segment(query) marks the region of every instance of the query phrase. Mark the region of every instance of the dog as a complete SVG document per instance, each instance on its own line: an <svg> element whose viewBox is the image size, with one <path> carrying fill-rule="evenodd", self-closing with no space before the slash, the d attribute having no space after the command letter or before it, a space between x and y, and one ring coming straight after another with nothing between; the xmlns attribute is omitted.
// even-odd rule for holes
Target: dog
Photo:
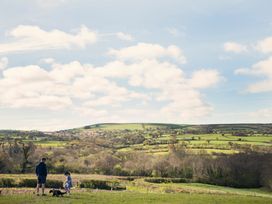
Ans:
<svg viewBox="0 0 272 204"><path fill-rule="evenodd" d="M62 196L67 193L65 192L61 192L61 191L57 189L53 189L48 192L53 194L52 195L52 196L56 196L57 197Z"/></svg>

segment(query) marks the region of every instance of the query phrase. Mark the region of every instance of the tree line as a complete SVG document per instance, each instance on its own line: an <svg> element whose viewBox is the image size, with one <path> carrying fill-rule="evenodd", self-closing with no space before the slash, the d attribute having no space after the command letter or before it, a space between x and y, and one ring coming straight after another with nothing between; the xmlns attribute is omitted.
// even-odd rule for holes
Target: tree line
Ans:
<svg viewBox="0 0 272 204"><path fill-rule="evenodd" d="M31 142L26 143L17 140L7 143L1 143L0 156L0 173L33 173L36 164L41 156L46 156L48 159L48 165L49 173L62 173L67 170L76 173L93 173L110 175L127 176L161 177L170 178L184 178L192 182L198 182L226 186L244 188L266 187L272 190L272 154L268 152L256 152L249 149L241 153L229 155L220 155L216 156L204 154L189 154L185 146L178 144L169 144L169 154L163 155L154 155L141 152L119 152L113 149L102 147L93 143L78 143L62 148L41 148L36 146Z"/></svg>

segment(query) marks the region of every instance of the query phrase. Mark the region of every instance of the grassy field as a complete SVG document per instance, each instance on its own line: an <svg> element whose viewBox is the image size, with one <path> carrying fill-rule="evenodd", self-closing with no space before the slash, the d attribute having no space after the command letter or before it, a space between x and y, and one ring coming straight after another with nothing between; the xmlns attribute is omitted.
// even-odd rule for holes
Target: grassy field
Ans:
<svg viewBox="0 0 272 204"><path fill-rule="evenodd" d="M255 134L246 136L236 136L229 134L211 133L213 134L180 134L176 135L176 139L180 144L185 142L190 153L195 154L203 153L202 149L208 154L230 154L239 153L239 150L235 150L230 144L234 144L256 146L261 146L272 147L272 135ZM130 123L123 123L119 124L112 123L114 124L101 124L90 126L91 129L96 130L108 131L125 130L125 129L134 131L135 130L144 130L150 128L156 129L157 128L173 127L177 128L177 127L181 128L187 125L179 125L159 124L152 124ZM159 143L155 145L142 144L130 145L129 147L125 147L118 150L122 152L137 151L158 155L167 154L168 152L168 147L167 143L172 137L168 134L164 134L155 140ZM147 140L152 138L150 134L143 135ZM243 125L240 126L243 127ZM194 129L194 127L191 128Z"/></svg>
<svg viewBox="0 0 272 204"><path fill-rule="evenodd" d="M186 143L188 149L192 154L196 153L197 154L202 150L206 151L207 154L220 153L228 154L239 153L239 152L231 147L229 143L244 145L265 146L272 147L272 136L253 136L241 137L228 135L223 137L221 134L214 134L192 135L187 134L185 135L178 135L177 137L178 143ZM122 148L118 149L118 151L123 152L135 151L139 151L152 154L164 154L168 153L168 144L162 144L150 145L141 143L143 144L137 144ZM35 144L41 147L47 147L60 148L70 144L70 141L48 141L34 141L34 145ZM165 142L169 141L169 135L164 135L156 140L158 141L165 141ZM131 128L135 127L136 128L141 127L140 123L139 125L133 123ZM116 128L125 128L120 125L116 125ZM115 128L110 126L106 126L106 128ZM148 134L145 138L149 138ZM129 125L125 125L126 128Z"/></svg>
<svg viewBox="0 0 272 204"><path fill-rule="evenodd" d="M65 196L62 198L57 198L49 196L42 197L38 197L32 194L23 194L10 196L8 195L0 197L0 204L21 204L38 203L67 204L106 204L186 204L244 204L242 203L251 204L272 204L272 199L265 198L261 197L243 196L231 195L223 195L201 194L175 193L168 194L148 193L126 192L115 192L95 191L91 191L93 192L75 193L69 196Z"/></svg>
<svg viewBox="0 0 272 204"><path fill-rule="evenodd" d="M62 147L68 144L66 143L68 142L60 141L34 141L34 144L42 147Z"/></svg>
<svg viewBox="0 0 272 204"><path fill-rule="evenodd" d="M249 134L246 136L234 136L231 132L225 133L228 129L253 131L256 129L266 128L258 124L217 125L217 129L213 133L207 134L195 134L183 132L184 129L188 130L193 129L191 130L201 129L201 126L166 124L138 123L107 123L103 124L99 124L68 130L63 137L65 141L60 141L60 138L47 136L48 137L37 137L33 140L26 138L25 142L31 141L40 148L62 148L70 145L76 141L70 140L66 140L66 136L74 132L74 136L85 137L83 136L90 137L90 133L95 132L101 135L97 137L106 135L111 138L122 138L131 134L137 135L141 134L145 137L145 142L134 144L132 143L128 145L120 144L116 145L117 151L124 152L137 151L150 154L161 155L168 153L168 144L171 139L171 130L176 130L175 136L176 140L179 144L185 144L190 153L195 154L230 154L239 153L239 148L235 150L235 145L241 145L255 147L261 147L272 148L272 134L263 134L255 132L254 134ZM154 139L151 134L161 132L161 135ZM14 139L19 139L18 133L13 135ZM3 137L0 133L0 138ZM220 133L221 130L224 134Z"/></svg>
<svg viewBox="0 0 272 204"><path fill-rule="evenodd" d="M149 183L144 181L144 178L140 178L136 177L134 181L127 181L122 179L127 177L117 176L112 176L93 174L72 174L73 182L75 187L82 180L90 179L99 180L117 180L121 183L126 186L128 190L141 193L147 192L158 193L164 193L168 191L175 192L200 193L226 194L247 195L265 197L270 197L272 200L272 193L263 189L246 189L225 187L198 183L177 183L163 184ZM0 174L0 178L11 178L18 182L23 179L36 179L36 176L33 174ZM48 177L49 180L58 180L62 181L66 179L63 174L49 174Z"/></svg>
<svg viewBox="0 0 272 204"><path fill-rule="evenodd" d="M72 195L61 198L54 198L49 195L45 197L38 197L33 195L34 189L32 188L2 188L2 195L0 195L0 204L18 203L57 203L61 204L72 203L96 203L101 204L105 203L116 204L122 203L133 204L143 203L170 204L180 203L199 204L205 203L224 204L246 203L263 204L272 204L272 194L264 189L241 189L218 186L196 183L170 183L158 184L145 182L143 178L137 178L133 181L128 181L122 180L122 177L91 174L72 174L74 185L75 185L82 180L87 179L110 180L117 180L127 187L127 191L109 191L85 189L75 187L72 191ZM32 174L24 174L20 175L16 174L0 174L0 178L14 178L17 182L23 179L36 177ZM61 175L54 175L50 174L48 179L63 180L65 176ZM48 194L49 189L45 190Z"/></svg>

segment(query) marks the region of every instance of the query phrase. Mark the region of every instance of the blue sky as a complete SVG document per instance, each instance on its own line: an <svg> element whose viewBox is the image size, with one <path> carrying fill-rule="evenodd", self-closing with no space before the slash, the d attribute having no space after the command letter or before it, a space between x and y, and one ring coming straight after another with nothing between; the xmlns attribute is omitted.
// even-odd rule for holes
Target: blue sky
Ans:
<svg viewBox="0 0 272 204"><path fill-rule="evenodd" d="M12 1L2 0L0 7L0 129L29 129L52 130L76 127L101 122L156 122L179 123L220 123L271 122L272 106L272 16L271 12L272 2L268 0L233 0L225 1L207 0L199 1L167 0L133 1L117 0L113 1L105 0L40 0Z"/></svg>

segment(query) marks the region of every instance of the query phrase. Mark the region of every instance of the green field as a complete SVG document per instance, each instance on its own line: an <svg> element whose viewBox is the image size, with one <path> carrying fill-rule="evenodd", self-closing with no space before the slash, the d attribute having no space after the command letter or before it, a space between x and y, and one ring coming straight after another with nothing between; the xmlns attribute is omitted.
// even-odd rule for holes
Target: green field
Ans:
<svg viewBox="0 0 272 204"><path fill-rule="evenodd" d="M158 184L145 182L143 178L137 178L133 181L128 181L122 180L122 177L87 174L72 174L75 185L83 179L117 180L123 183L128 189L124 191L116 191L94 190L76 187L74 187L70 196L65 196L62 198L57 198L51 197L48 193L49 189L45 189L48 195L45 197L38 197L32 193L36 190L33 188L2 188L2 193L0 197L0 204L4 204L53 203L64 204L68 203L75 204L89 203L104 204L104 203L117 204L121 203L128 204L140 204L144 203L169 204L183 203L196 204L235 204L242 203L267 204L272 203L272 194L264 189L241 189L194 183L170 183ZM36 177L32 174L24 174L20 175L16 174L0 174L0 178L14 178L17 182L22 179L30 178L34 179ZM63 180L63 175L54 175L50 174L48 179Z"/></svg>
<svg viewBox="0 0 272 204"><path fill-rule="evenodd" d="M137 151L156 155L168 153L168 145L171 140L171 135L175 134L176 144L180 144L185 145L190 153L195 154L203 153L208 154L229 154L240 153L240 148L236 145L255 147L263 147L272 148L272 135L264 132L271 130L271 124L243 124L209 125L186 125L150 123L105 123L103 124L97 124L68 130L64 130L64 135L59 132L53 132L44 137L36 136L37 132L32 132L34 140L27 137L28 132L25 131L9 133L9 137L15 139L20 139L20 135L25 135L21 137L24 142L32 142L36 145L42 148L61 148L70 145L75 142L75 138L80 140L83 138L90 138L89 134L94 133L97 137L106 141L110 139L123 138L128 135L132 136L132 135L136 136L140 134L144 136L145 141L141 143L131 144L126 145L120 144L113 145L117 150L119 152L124 152ZM236 136L231 133L237 131L248 133L247 136ZM212 129L211 133L204 133L208 127ZM5 140L4 133L0 133L0 139ZM152 134L160 133L159 137L153 138ZM73 138L67 138L67 136L73 136ZM196 133L192 133L192 131L196 131ZM236 147L230 146L234 144Z"/></svg>
<svg viewBox="0 0 272 204"><path fill-rule="evenodd" d="M34 141L34 144L42 147L62 147L66 145L67 143L63 141Z"/></svg>
<svg viewBox="0 0 272 204"><path fill-rule="evenodd" d="M146 203L170 204L181 203L197 204L212 203L217 204L254 203L267 204L272 203L272 193L263 189L241 189L204 184L194 183L166 183L158 184L145 182L143 178L137 178L133 181L126 181L122 179L123 177L88 174L73 174L73 180L75 185L83 179L115 180L117 180L127 187L127 190L123 191L116 191L94 190L76 187L74 187L70 196L64 196L64 198L54 198L49 195L45 197L38 197L32 194L36 190L32 188L2 188L2 194L0 198L0 203L6 204L13 203L83 203L110 203L114 204L121 203L135 204ZM34 179L36 177L32 174L0 174L0 178L14 178L17 182L22 179L30 178ZM48 179L63 180L63 175L54 175L50 174ZM48 194L49 189L45 190Z"/></svg>
<svg viewBox="0 0 272 204"><path fill-rule="evenodd" d="M187 148L190 153L197 154L204 151L208 154L219 153L228 154L239 153L239 151L234 149L230 145L230 143L234 144L256 146L261 146L272 147L272 142L271 144L272 137L271 135L267 136L253 136L241 137L229 135L223 136L220 134L202 134L200 135L187 134L183 135L177 135L178 144L185 144ZM164 154L168 152L168 144L158 144L154 145L142 144L137 144L135 145L130 145L129 147L125 147L118 150L118 151L123 152L135 151L139 151L147 153ZM161 137L156 139L156 141L164 141L167 143L170 139L170 135L162 135ZM147 135L146 138L150 138Z"/></svg>
<svg viewBox="0 0 272 204"><path fill-rule="evenodd" d="M119 152L126 152L135 151L158 155L163 155L168 153L168 143L171 139L171 134L167 133L170 130L177 130L177 132L183 132L182 134L174 133L178 144L185 144L189 152L193 154L232 154L241 152L230 145L238 145L256 147L272 147L272 134L260 134L262 125L258 124L245 124L223 125L215 125L213 131L219 133L200 134L184 133L184 130L189 131L198 131L204 128L206 126L196 125L157 124L152 124L148 123L144 124L140 123L108 123L106 124L100 124L88 126L78 129L83 134L89 131L97 131L104 132L107 134L111 134L115 133L115 137L120 138L126 135L125 130L132 132L137 132L142 131L146 140L154 141L157 144L148 144L148 142L140 144L135 144L124 147L118 149ZM252 132L246 136L235 136L230 133L232 131L237 131ZM160 131L166 133L161 135L157 139L152 138L152 132L157 132Z"/></svg>
<svg viewBox="0 0 272 204"><path fill-rule="evenodd" d="M231 195L221 195L203 194L173 193L169 194L147 193L123 192L112 192L94 191L92 192L76 193L69 196L65 196L62 198L55 198L50 196L42 197L38 197L32 194L22 195L24 194L9 196L0 196L0 204L16 204L41 203L64 204L92 204L90 203L97 204L184 204L223 204L272 204L272 199L260 197L243 196Z"/></svg>
<svg viewBox="0 0 272 204"><path fill-rule="evenodd" d="M110 139L114 140L116 138L122 139L128 135L144 135L145 141L141 143L124 145L125 144L115 144L113 147L119 152L135 152L135 151L149 154L160 155L166 155L169 153L169 149L168 145L171 140L172 130L175 131L176 144L185 145L189 154L233 154L241 152L241 147L254 148L262 147L271 148L272 146L272 134L261 134L258 132L252 133L245 136L233 136L230 132L222 134L220 131L225 132L230 130L229 125L219 125L212 131L216 132L207 134L203 133L201 134L186 133L186 131L197 131L201 130L202 126L178 125L173 124L131 123L109 123L107 124L98 124L69 130L65 130L65 134L62 135L58 132L54 132L44 137L36 137L35 140L28 139L22 140L25 142L32 142L40 148L53 148L57 149L59 148L68 147L76 142L73 138L66 140L67 136L72 135L80 139L85 137L89 138L88 134L93 133L97 134L96 136L106 141ZM253 131L260 125L234 125L235 129L233 130L242 130L246 132ZM160 137L152 138L152 133L161 133ZM12 137L17 140L21 137L17 134ZM53 138L52 135L58 135ZM106 137L102 135L110 135Z"/></svg>

